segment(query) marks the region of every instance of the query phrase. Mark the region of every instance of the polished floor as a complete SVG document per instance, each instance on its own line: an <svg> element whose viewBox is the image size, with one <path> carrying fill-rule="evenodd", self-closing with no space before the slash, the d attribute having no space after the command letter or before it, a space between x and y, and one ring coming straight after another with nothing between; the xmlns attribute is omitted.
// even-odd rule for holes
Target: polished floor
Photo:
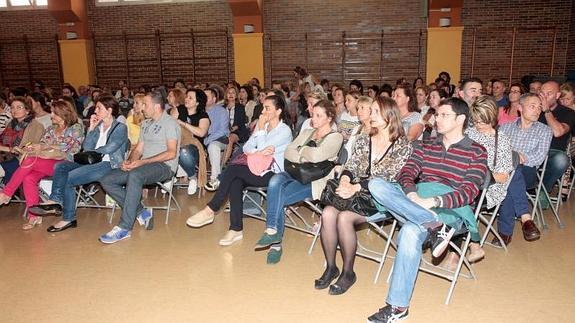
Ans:
<svg viewBox="0 0 575 323"><path fill-rule="evenodd" d="M220 213L213 224L200 229L191 229L185 225L186 218L205 204L207 198L187 197L184 190L178 190L177 198L182 204L182 212L173 212L168 225L164 225L165 211L156 212L156 225L152 232L135 227L131 238L113 245L103 245L96 239L112 227L108 222L109 210L78 209L78 228L55 234L46 233L46 228L58 219L47 217L41 226L27 232L21 231L23 204L13 204L0 209L0 322L363 322L384 303L388 286L385 280L392 261L386 262L380 282L373 284L377 263L359 258L356 262L357 283L344 295L334 297L313 288L313 281L322 273L324 262L320 244L316 245L311 255L306 254L312 237L292 230L287 230L282 261L276 265L266 265L266 251L254 252L253 247L264 228L264 223L254 219L244 219L244 241L228 247L219 246L218 241L228 228L228 214ZM547 213L550 227L537 242L528 243L522 240L518 226L508 253L488 247L486 259L475 265L477 280L461 279L457 286L451 304L447 306L443 303L450 283L424 273L419 274L411 305L408 322L575 322L575 254L572 249L575 244L575 204L572 199L560 209L566 227L560 230ZM364 244L380 249L383 242L375 235L362 230L359 235Z"/></svg>

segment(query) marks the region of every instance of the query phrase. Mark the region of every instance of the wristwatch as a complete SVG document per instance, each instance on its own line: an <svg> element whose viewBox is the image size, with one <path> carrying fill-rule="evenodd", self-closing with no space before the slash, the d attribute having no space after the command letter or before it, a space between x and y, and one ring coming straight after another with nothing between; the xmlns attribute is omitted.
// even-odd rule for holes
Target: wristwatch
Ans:
<svg viewBox="0 0 575 323"><path fill-rule="evenodd" d="M441 197L437 196L435 196L434 198L433 196L434 202L434 204L436 208L437 208L441 207L442 203L442 201Z"/></svg>

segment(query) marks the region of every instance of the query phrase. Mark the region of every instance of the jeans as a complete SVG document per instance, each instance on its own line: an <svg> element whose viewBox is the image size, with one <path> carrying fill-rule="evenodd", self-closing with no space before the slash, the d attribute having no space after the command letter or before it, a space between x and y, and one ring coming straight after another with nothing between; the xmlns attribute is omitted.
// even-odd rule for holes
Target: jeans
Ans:
<svg viewBox="0 0 575 323"><path fill-rule="evenodd" d="M118 204L122 209L122 213L119 224L119 227L126 230L131 230L137 215L143 211L143 206L141 202L143 186L166 181L173 177L174 173L168 165L164 163L157 162L144 165L126 172L120 169L115 169L110 172L104 177L100 181L103 188Z"/></svg>
<svg viewBox="0 0 575 323"><path fill-rule="evenodd" d="M561 150L550 149L548 155L548 161L543 180L543 184L549 193L558 180L562 177L569 165L569 158L566 152Z"/></svg>
<svg viewBox="0 0 575 323"><path fill-rule="evenodd" d="M194 177L196 174L196 168L198 164L199 158L199 154L197 148L193 145L189 145L181 147L179 157L179 163L186 173L188 177Z"/></svg>
<svg viewBox="0 0 575 323"><path fill-rule="evenodd" d="M505 199L503 201L499 210L498 225L498 233L510 236L514 233L513 232L515 221L515 217L530 213L529 208L529 203L526 194L527 189L536 186L537 182L537 174L535 168L521 165L519 165L516 170L510 182Z"/></svg>
<svg viewBox="0 0 575 323"><path fill-rule="evenodd" d="M50 200L58 203L63 206L63 221L73 221L76 217L76 186L96 182L112 170L109 160L90 165L83 165L67 161L55 165Z"/></svg>
<svg viewBox="0 0 575 323"><path fill-rule="evenodd" d="M211 166L210 182L217 180L221 172L221 167L222 151L226 150L227 144L217 141L213 141L208 145L207 150L209 159Z"/></svg>
<svg viewBox="0 0 575 323"><path fill-rule="evenodd" d="M274 173L269 172L262 176L254 175L246 165L230 165L225 170L221 177L221 182L216 192L211 200L208 204L209 208L216 212L220 209L227 197L229 196L230 206L230 230L239 231L243 231L243 224L242 220L243 214L243 192L244 188L250 186L259 187L263 187L267 186Z"/></svg>
<svg viewBox="0 0 575 323"><path fill-rule="evenodd" d="M394 263L390 286L387 299L388 304L401 307L408 307L413 291L418 271L422 253L422 246L428 235L427 229L423 224L437 221L433 213L411 201L402 191L397 184L387 182L379 178L369 181L369 190L375 200L392 213L397 220L403 224L398 237L398 249Z"/></svg>
<svg viewBox="0 0 575 323"><path fill-rule="evenodd" d="M312 187L311 183L307 184L303 184L292 178L287 172L282 172L273 176L269 182L267 193L267 203L266 228L275 228L280 237L283 237L285 226L285 214L284 209L285 207L312 197Z"/></svg>
<svg viewBox="0 0 575 323"><path fill-rule="evenodd" d="M8 183L12 177L12 176L18 168L20 165L19 160L16 158L13 159L8 161L1 162L0 165L4 170L5 174L3 180L4 183Z"/></svg>

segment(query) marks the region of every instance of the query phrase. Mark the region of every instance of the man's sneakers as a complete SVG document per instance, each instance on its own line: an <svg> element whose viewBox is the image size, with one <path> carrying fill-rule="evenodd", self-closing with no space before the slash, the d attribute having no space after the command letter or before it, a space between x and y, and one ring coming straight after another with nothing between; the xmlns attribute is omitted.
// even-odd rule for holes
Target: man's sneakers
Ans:
<svg viewBox="0 0 575 323"><path fill-rule="evenodd" d="M114 226L114 228L109 232L101 236L100 237L99 239L102 243L107 244L112 244L125 239L130 238L131 234L131 231L123 229L118 226Z"/></svg>
<svg viewBox="0 0 575 323"><path fill-rule="evenodd" d="M382 308L376 313L367 318L367 323L390 323L399 321L407 318L408 314L408 309L401 310L397 307L389 305L387 305L383 308Z"/></svg>
<svg viewBox="0 0 575 323"><path fill-rule="evenodd" d="M211 192L215 192L218 188L220 184L219 180L213 180L215 181L210 181L207 183L206 183L204 187L207 191Z"/></svg>
<svg viewBox="0 0 575 323"><path fill-rule="evenodd" d="M197 191L197 178L195 177L190 177L188 183L187 194L190 195L194 195Z"/></svg>
<svg viewBox="0 0 575 323"><path fill-rule="evenodd" d="M219 242L219 245L224 246L228 246L234 243L243 239L243 231L239 231L229 230L228 231L224 236Z"/></svg>
<svg viewBox="0 0 575 323"><path fill-rule="evenodd" d="M445 224L441 225L443 226L439 226L433 229L428 229L429 234L428 239L430 243L432 252L432 256L436 258L440 257L445 251L449 243L455 232L455 229Z"/></svg>
<svg viewBox="0 0 575 323"><path fill-rule="evenodd" d="M144 226L146 230L152 230L153 228L153 216L152 212L146 209L140 213L136 218L138 222L141 226Z"/></svg>
<svg viewBox="0 0 575 323"><path fill-rule="evenodd" d="M189 217L186 222L187 225L194 228L199 228L205 225L212 224L215 218L215 213L210 210L206 207L196 214Z"/></svg>

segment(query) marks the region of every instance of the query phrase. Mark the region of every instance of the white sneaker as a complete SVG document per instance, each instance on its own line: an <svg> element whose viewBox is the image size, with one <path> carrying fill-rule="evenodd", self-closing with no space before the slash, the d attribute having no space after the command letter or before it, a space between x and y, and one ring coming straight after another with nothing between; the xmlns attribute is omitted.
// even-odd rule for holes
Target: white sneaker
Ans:
<svg viewBox="0 0 575 323"><path fill-rule="evenodd" d="M207 191L211 192L215 192L218 188L220 183L219 180L215 180L213 181L209 181L204 187Z"/></svg>
<svg viewBox="0 0 575 323"><path fill-rule="evenodd" d="M163 183L163 186L167 189L167 190L164 189L162 187L161 192L163 194L165 194L169 191L166 190L171 191L174 184L173 178Z"/></svg>
<svg viewBox="0 0 575 323"><path fill-rule="evenodd" d="M219 245L224 246L228 246L234 243L243 239L243 233L244 232L240 231L229 230L219 242Z"/></svg>
<svg viewBox="0 0 575 323"><path fill-rule="evenodd" d="M189 195L194 195L197 191L197 178L195 177L190 177L189 180L188 184L187 193Z"/></svg>
<svg viewBox="0 0 575 323"><path fill-rule="evenodd" d="M199 212L189 217L186 222L187 225L194 228L197 228L213 223L216 215L210 212L205 209L204 209Z"/></svg>

